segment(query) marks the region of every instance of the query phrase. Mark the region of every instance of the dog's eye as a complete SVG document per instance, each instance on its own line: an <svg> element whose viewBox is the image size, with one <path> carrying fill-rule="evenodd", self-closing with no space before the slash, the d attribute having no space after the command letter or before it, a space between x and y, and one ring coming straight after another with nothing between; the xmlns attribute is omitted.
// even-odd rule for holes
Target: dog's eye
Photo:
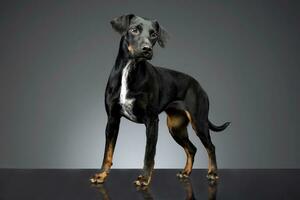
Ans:
<svg viewBox="0 0 300 200"><path fill-rule="evenodd" d="M139 30L136 28L130 28L129 31L134 34L135 34L135 35L139 33Z"/></svg>
<svg viewBox="0 0 300 200"><path fill-rule="evenodd" d="M153 38L157 38L158 37L157 33L154 32L150 34L150 37Z"/></svg>

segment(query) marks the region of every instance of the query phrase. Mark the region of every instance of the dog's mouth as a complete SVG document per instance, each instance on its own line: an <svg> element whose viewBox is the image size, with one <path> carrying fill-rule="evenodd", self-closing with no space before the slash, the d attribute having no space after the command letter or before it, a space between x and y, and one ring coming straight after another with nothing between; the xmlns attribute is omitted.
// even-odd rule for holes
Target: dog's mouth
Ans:
<svg viewBox="0 0 300 200"><path fill-rule="evenodd" d="M149 51L145 52L143 52L141 56L143 58L148 60L152 59L153 53Z"/></svg>
<svg viewBox="0 0 300 200"><path fill-rule="evenodd" d="M140 52L136 52L136 53L132 55L132 59L133 58L140 60L151 60L153 56L153 51L144 51Z"/></svg>

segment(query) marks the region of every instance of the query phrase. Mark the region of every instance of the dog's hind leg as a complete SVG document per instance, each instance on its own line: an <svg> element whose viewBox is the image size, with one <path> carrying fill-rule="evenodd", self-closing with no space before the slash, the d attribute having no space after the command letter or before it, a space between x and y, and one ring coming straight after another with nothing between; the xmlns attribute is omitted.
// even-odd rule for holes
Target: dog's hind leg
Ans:
<svg viewBox="0 0 300 200"><path fill-rule="evenodd" d="M209 180L213 180L218 179L217 170L217 164L215 151L215 147L211 140L210 134L209 131L208 121L207 120L195 119L192 118L191 123L193 128L197 135L200 139L206 150L208 154L208 172L207 177Z"/></svg>
<svg viewBox="0 0 300 200"><path fill-rule="evenodd" d="M208 154L208 171L207 178L211 180L218 179L217 172L217 164L215 151L215 147L211 140L209 129L208 117L209 103L208 98L205 92L198 86L188 91L186 96L185 103L187 109L186 111L188 114L192 127L200 139L206 150Z"/></svg>
<svg viewBox="0 0 300 200"><path fill-rule="evenodd" d="M176 142L181 146L182 146L185 152L187 157L186 164L183 170L176 175L181 178L188 177L191 173L194 160L194 154L195 156L197 150L196 148L189 139L188 137L187 126L189 122L189 119L185 111L183 110L172 107L166 110L167 116L167 123L169 131Z"/></svg>

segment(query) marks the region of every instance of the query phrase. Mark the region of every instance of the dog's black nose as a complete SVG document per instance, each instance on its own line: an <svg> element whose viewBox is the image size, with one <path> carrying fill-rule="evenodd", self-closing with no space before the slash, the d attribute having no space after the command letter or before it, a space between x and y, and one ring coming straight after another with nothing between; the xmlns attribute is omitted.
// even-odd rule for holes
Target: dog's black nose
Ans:
<svg viewBox="0 0 300 200"><path fill-rule="evenodd" d="M151 52L152 51L152 47L151 47L147 45L146 45L144 46L143 46L142 50L145 52Z"/></svg>

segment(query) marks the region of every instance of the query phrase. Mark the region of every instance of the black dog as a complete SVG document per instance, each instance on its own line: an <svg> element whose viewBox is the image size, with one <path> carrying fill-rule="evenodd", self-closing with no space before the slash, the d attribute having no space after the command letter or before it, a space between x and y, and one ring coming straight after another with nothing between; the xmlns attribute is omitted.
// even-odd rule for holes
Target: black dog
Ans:
<svg viewBox="0 0 300 200"><path fill-rule="evenodd" d="M153 53L152 49L156 42L162 47L164 47L168 36L166 32L159 24L156 20L150 20L130 14L113 19L111 22L113 28L122 35L118 55L114 66L110 74L105 93L105 106L108 117L106 129L106 142L104 155L101 172L95 175L91 178L91 182L96 183L103 183L107 176L112 165L112 160L114 149L118 134L120 119L122 116L134 122L145 124L147 141L144 162L143 174L139 176L135 182L136 185L146 186L150 183L152 171L153 171L158 131L159 114L164 110L167 114L167 123L169 131L176 142L184 148L187 156L187 161L184 169L177 175L180 177L188 177L191 172L196 148L191 142L188 137L187 128L188 123L191 122L193 128L208 152L209 163L207 179L218 179L217 172L217 166L215 152L215 148L211 140L209 130L218 131L224 130L229 124L229 121L221 126L214 126L208 119L209 103L207 95L195 79L183 73L164 68L153 66L146 60L151 60Z"/></svg>

